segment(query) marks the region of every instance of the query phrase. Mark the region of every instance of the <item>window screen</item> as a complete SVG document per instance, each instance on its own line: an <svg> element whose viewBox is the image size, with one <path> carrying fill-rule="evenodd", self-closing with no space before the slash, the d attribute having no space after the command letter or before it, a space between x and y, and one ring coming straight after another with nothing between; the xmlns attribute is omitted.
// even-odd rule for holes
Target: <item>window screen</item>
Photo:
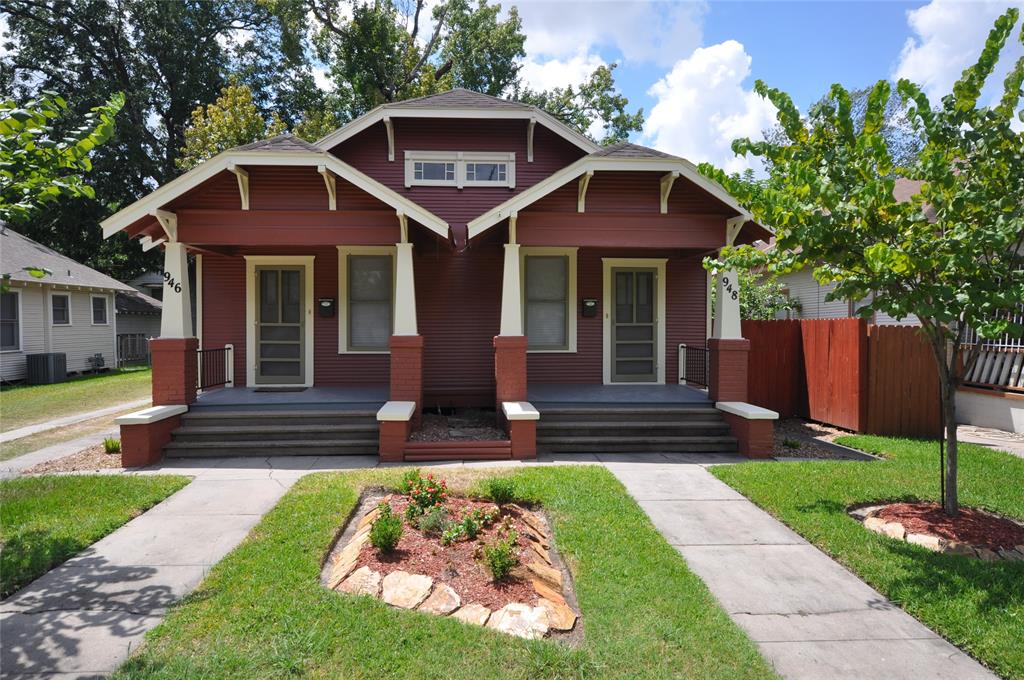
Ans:
<svg viewBox="0 0 1024 680"><path fill-rule="evenodd" d="M107 302L105 298L99 297L92 297L92 314L93 324L102 325L107 324Z"/></svg>
<svg viewBox="0 0 1024 680"><path fill-rule="evenodd" d="M392 329L392 306L393 292L392 258L387 255L349 255L348 263L348 347L354 350L387 350Z"/></svg>
<svg viewBox="0 0 1024 680"><path fill-rule="evenodd" d="M566 349L568 345L568 275L569 267L568 256L526 256L525 261L525 327L529 349Z"/></svg>
<svg viewBox="0 0 1024 680"><path fill-rule="evenodd" d="M70 312L70 298L66 295L55 295L51 297L52 315L52 321L53 325L68 325L71 323Z"/></svg>
<svg viewBox="0 0 1024 680"><path fill-rule="evenodd" d="M19 307L18 293L10 292L0 293L0 350L20 350Z"/></svg>

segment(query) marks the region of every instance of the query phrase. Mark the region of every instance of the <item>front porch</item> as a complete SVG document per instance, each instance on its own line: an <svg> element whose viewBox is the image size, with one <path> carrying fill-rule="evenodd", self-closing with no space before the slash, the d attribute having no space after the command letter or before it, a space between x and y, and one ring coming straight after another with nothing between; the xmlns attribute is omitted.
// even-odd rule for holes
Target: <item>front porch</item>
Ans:
<svg viewBox="0 0 1024 680"><path fill-rule="evenodd" d="M385 384L380 385L294 388L228 387L199 393L191 409L209 412L250 411L336 411L340 412L378 410L389 398L389 386Z"/></svg>

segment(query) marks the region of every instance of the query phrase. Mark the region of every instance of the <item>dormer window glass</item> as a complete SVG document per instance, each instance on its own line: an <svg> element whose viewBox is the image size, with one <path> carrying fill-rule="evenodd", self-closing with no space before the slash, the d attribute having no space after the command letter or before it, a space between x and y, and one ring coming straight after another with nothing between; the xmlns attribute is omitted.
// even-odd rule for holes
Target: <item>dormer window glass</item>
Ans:
<svg viewBox="0 0 1024 680"><path fill-rule="evenodd" d="M405 151L405 183L406 187L419 186L453 186L459 188L489 186L515 188L515 154L507 152L457 152L435 151Z"/></svg>

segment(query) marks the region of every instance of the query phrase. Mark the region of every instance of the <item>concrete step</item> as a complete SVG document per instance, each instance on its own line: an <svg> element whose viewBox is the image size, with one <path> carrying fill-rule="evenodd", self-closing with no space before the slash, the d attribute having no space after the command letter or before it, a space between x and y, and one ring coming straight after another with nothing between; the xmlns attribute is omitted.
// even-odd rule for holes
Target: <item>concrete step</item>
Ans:
<svg viewBox="0 0 1024 680"><path fill-rule="evenodd" d="M439 441L435 442L411 441L406 444L403 454L403 460L411 462L450 460L498 460L511 458L511 442L507 440L481 440L479 441Z"/></svg>
<svg viewBox="0 0 1024 680"><path fill-rule="evenodd" d="M555 453L620 453L643 452L732 452L737 450L737 443L735 437L727 436L592 436L551 437L538 435L537 442L538 450Z"/></svg>
<svg viewBox="0 0 1024 680"><path fill-rule="evenodd" d="M255 427L259 426L292 427L343 425L377 425L376 411L240 411L239 412L192 410L182 416L182 426L211 427Z"/></svg>
<svg viewBox="0 0 1024 680"><path fill-rule="evenodd" d="M378 451L378 442L376 437L370 438L361 438L325 440L295 439L270 441L250 441L228 440L195 442L189 441L172 441L164 447L164 452L167 457L205 457L250 456L258 457L300 455L376 455Z"/></svg>
<svg viewBox="0 0 1024 680"><path fill-rule="evenodd" d="M340 440L354 437L364 439L377 437L378 427L376 422L371 423L298 425L227 425L205 426L187 425L172 431L172 440L182 442L233 441L321 440Z"/></svg>
<svg viewBox="0 0 1024 680"><path fill-rule="evenodd" d="M728 424L721 420L645 421L552 421L545 421L542 417L537 426L538 436L586 436L597 437L606 436L629 437L686 436L715 436L728 435L730 431Z"/></svg>
<svg viewBox="0 0 1024 680"><path fill-rule="evenodd" d="M561 407L547 407L534 405L540 413L542 422L577 422L581 421L620 422L640 421L647 422L680 422L686 420L721 420L721 412L711 407Z"/></svg>

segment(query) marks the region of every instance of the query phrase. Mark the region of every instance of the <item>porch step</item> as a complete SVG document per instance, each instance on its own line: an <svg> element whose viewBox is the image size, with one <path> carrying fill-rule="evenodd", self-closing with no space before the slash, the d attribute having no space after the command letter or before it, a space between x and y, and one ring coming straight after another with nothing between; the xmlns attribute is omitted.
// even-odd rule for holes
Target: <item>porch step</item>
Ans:
<svg viewBox="0 0 1024 680"><path fill-rule="evenodd" d="M200 442L182 441L172 441L165 445L164 452L169 457L222 457L245 456L265 457L273 456L332 455L377 455L378 443L375 439L305 440L250 441L225 440Z"/></svg>
<svg viewBox="0 0 1024 680"><path fill-rule="evenodd" d="M429 442L411 441L406 444L403 454L404 461L411 462L421 462L443 460L506 460L511 458L511 442L507 440L490 440L486 441L449 441Z"/></svg>
<svg viewBox="0 0 1024 680"><path fill-rule="evenodd" d="M378 451L378 428L375 411L363 410L349 411L306 409L259 409L220 410L197 407L183 415L180 427L172 432L171 441L164 448L165 456L176 457L338 455L375 455Z"/></svg>
<svg viewBox="0 0 1024 680"><path fill-rule="evenodd" d="M557 453L589 453L678 452L683 453L732 452L737 450L737 443L720 412L709 404L677 405L596 404L590 405L566 404L534 404L542 414L537 424L537 446L539 451Z"/></svg>

